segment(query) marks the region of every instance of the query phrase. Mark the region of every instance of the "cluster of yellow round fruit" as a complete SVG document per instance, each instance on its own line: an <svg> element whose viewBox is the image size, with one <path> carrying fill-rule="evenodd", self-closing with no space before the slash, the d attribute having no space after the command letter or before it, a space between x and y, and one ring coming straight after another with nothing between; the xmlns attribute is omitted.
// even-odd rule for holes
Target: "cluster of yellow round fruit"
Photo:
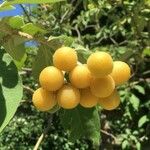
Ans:
<svg viewBox="0 0 150 150"><path fill-rule="evenodd" d="M47 111L54 107L56 104L65 109L70 109L74 108L79 104L85 108L89 108L94 106L98 104L103 108L107 110L111 110L116 108L119 105L120 101L119 95L116 89L116 86L122 84L127 81L130 77L131 71L130 73L130 68L125 62L119 61L113 61L111 56L105 52L96 52L90 55L87 61L87 64L79 64L77 54L75 50L71 48L67 47L61 47L54 52L53 58L53 62L54 66L49 66L43 69L40 74L39 80L41 87L34 92L32 100L36 108L42 111ZM69 78L67 81L65 78L65 74L68 74Z"/></svg>

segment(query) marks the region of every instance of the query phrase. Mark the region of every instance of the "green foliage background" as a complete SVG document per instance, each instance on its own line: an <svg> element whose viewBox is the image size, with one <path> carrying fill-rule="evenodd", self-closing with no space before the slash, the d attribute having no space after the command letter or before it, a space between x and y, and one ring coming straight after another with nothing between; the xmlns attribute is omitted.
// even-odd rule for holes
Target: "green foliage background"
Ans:
<svg viewBox="0 0 150 150"><path fill-rule="evenodd" d="M37 88L37 82L34 78L45 64L49 64L52 62L41 62L38 68L36 64L44 57L48 56L43 54L47 51L49 44L52 54L56 45L59 47L62 43L65 45L70 45L76 48L78 52L80 61L84 63L89 55L89 51L103 50L112 54L114 60L122 60L128 63L132 69L132 77L128 83L120 87L119 88L122 103L118 109L110 112L103 110L101 112L101 131L102 137L100 149L139 149L149 150L150 144L150 98L149 94L150 86L150 81L149 77L150 73L150 44L150 4L149 0L112 0L83 0L85 1L79 0L69 0L66 2L61 2L54 4L40 4L32 10L24 6L26 10L23 20L17 18L18 26L14 26L14 18L9 21L11 28L18 29L22 26L22 31L34 36L36 41L41 42L43 40L41 35L45 34L45 38L49 39L49 43L46 43L44 47L37 48L37 46L26 46L25 50L26 54L22 53L18 56L13 53L12 57L13 57L23 79L23 84L33 89ZM43 113L39 112L32 106L31 101L32 92L26 89L25 88L23 98L17 111L15 116L0 136L0 149L5 150L13 149L18 150L28 150L33 148L38 138L46 127L48 123L49 113ZM61 127L59 115L60 114L56 113L53 116L50 130L40 146L40 149L69 150L73 149L90 150L94 149L94 148L90 140L85 138L78 140L73 143L69 142L69 134ZM13 40L18 42L13 45L17 49L15 50L22 48L22 43L23 39L18 40L17 36L13 35L11 39L5 41L6 44L2 44L6 51L10 53L8 46Z"/></svg>

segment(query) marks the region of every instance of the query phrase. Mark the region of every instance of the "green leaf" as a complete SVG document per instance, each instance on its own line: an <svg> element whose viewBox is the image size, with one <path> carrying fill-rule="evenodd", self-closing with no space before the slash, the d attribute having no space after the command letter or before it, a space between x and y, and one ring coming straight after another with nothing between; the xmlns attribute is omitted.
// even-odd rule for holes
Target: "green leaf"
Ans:
<svg viewBox="0 0 150 150"><path fill-rule="evenodd" d="M25 61L26 61L27 55L25 53L24 55L20 61L14 60L14 62L16 66L18 69L19 70L21 70L24 65Z"/></svg>
<svg viewBox="0 0 150 150"><path fill-rule="evenodd" d="M40 46L38 51L37 55L33 64L33 75L36 80L38 80L39 75L42 70L43 69L47 66L52 65L53 61L51 60L53 59L52 56L55 51L56 50L62 46L62 42L58 39L60 38L54 37L50 37L52 38L49 38L46 44Z"/></svg>
<svg viewBox="0 0 150 150"><path fill-rule="evenodd" d="M146 116L148 115L145 115L141 117L138 122L138 126L139 128L142 127L145 123L149 121L148 117Z"/></svg>
<svg viewBox="0 0 150 150"><path fill-rule="evenodd" d="M120 60L122 61L126 61L134 55L134 51L132 50L127 50L123 55L122 53Z"/></svg>
<svg viewBox="0 0 150 150"><path fill-rule="evenodd" d="M15 7L11 5L3 6L0 5L0 13L2 11L11 10L15 9Z"/></svg>
<svg viewBox="0 0 150 150"><path fill-rule="evenodd" d="M63 43L65 46L71 46L74 41L74 38L70 36L64 35L62 35L58 37Z"/></svg>
<svg viewBox="0 0 150 150"><path fill-rule="evenodd" d="M146 3L149 7L150 5L150 0L143 0L145 1L145 5Z"/></svg>
<svg viewBox="0 0 150 150"><path fill-rule="evenodd" d="M92 140L94 145L97 146L100 144L100 121L98 111L95 107L90 109L84 108L80 106L79 106L75 108L70 110L62 110L60 115L61 117L61 122L64 128L69 131L70 135L70 140L73 141L74 141L81 138L81 137L85 137L90 139Z"/></svg>
<svg viewBox="0 0 150 150"><path fill-rule="evenodd" d="M137 141L137 136L135 136L131 134L130 136L129 134L129 138L133 141L137 142L138 140Z"/></svg>
<svg viewBox="0 0 150 150"><path fill-rule="evenodd" d="M10 37L10 35L7 34L10 33L11 27L7 24L8 23L9 17L5 17L0 20L0 40L2 40L1 38L4 38L3 41L7 41L7 37ZM4 37L5 37L5 38ZM3 43L3 42L2 42Z"/></svg>
<svg viewBox="0 0 150 150"><path fill-rule="evenodd" d="M125 139L122 143L122 148L123 150L127 148L129 144L130 143L126 140Z"/></svg>
<svg viewBox="0 0 150 150"><path fill-rule="evenodd" d="M23 26L22 27L22 31L31 35L34 35L38 33L43 33L44 34L47 32L45 30L37 26L32 23L28 23Z"/></svg>
<svg viewBox="0 0 150 150"><path fill-rule="evenodd" d="M22 17L18 16L14 16L16 17L12 17L9 19L9 23L8 23L11 27L16 29L20 29L22 25L23 26L24 25L24 21Z"/></svg>
<svg viewBox="0 0 150 150"><path fill-rule="evenodd" d="M145 26L146 26L146 22L145 18L137 15L132 16L134 17L134 20L137 25L138 31L141 32L142 32Z"/></svg>
<svg viewBox="0 0 150 150"><path fill-rule="evenodd" d="M0 8L3 7L11 5L20 4L33 4L38 3L36 4L47 3L54 3L64 1L66 0L10 0L12 1L7 1L3 2L0 6Z"/></svg>
<svg viewBox="0 0 150 150"><path fill-rule="evenodd" d="M74 41L75 40L71 37L66 35L62 35L60 36L56 36L58 37L52 36L51 35L48 39L48 41L56 41L54 42L60 41L58 42L66 46L71 46Z"/></svg>
<svg viewBox="0 0 150 150"><path fill-rule="evenodd" d="M135 89L140 93L144 95L145 93L145 89L141 86L139 85L135 85L134 88Z"/></svg>
<svg viewBox="0 0 150 150"><path fill-rule="evenodd" d="M136 146L137 150L141 150L141 143L140 142L136 142Z"/></svg>
<svg viewBox="0 0 150 150"><path fill-rule="evenodd" d="M77 52L79 61L82 63L86 63L86 62L88 58L92 52L88 50L82 46L80 45L75 44L72 46L74 46Z"/></svg>
<svg viewBox="0 0 150 150"><path fill-rule="evenodd" d="M48 45L52 50L53 48L53 52L59 48L63 46L62 45L64 44L64 40L63 42L60 36L57 37L51 36L50 36L48 40Z"/></svg>
<svg viewBox="0 0 150 150"><path fill-rule="evenodd" d="M23 57L25 53L25 48L24 43L26 40L25 38L18 36L15 35L15 36L10 37L7 42L6 41L3 45L7 53L8 52L13 58L14 59L18 61L22 61L21 60Z"/></svg>
<svg viewBox="0 0 150 150"><path fill-rule="evenodd" d="M142 55L145 56L150 56L150 47L146 47L143 51Z"/></svg>
<svg viewBox="0 0 150 150"><path fill-rule="evenodd" d="M39 49L34 62L33 65L33 75L36 80L38 80L39 75L43 68L48 67L46 66L52 65L52 51L49 47L45 45L41 45L39 48Z"/></svg>
<svg viewBox="0 0 150 150"><path fill-rule="evenodd" d="M132 105L135 110L138 110L140 102L139 98L137 97L133 94L132 93L130 100L130 101Z"/></svg>
<svg viewBox="0 0 150 150"><path fill-rule="evenodd" d="M23 93L22 82L18 74L17 69L12 60L10 56L1 49L0 50L0 108L1 106L0 113L0 133L4 128L7 124L8 124L10 120L14 115L21 100Z"/></svg>

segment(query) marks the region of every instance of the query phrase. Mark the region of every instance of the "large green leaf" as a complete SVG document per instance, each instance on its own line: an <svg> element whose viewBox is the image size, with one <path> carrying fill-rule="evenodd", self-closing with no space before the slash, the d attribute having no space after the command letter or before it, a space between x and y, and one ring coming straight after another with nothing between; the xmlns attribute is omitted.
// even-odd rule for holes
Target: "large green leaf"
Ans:
<svg viewBox="0 0 150 150"><path fill-rule="evenodd" d="M18 70L21 70L24 65L25 62L27 58L27 54L25 54L20 61L14 60L14 62Z"/></svg>
<svg viewBox="0 0 150 150"><path fill-rule="evenodd" d="M23 57L25 53L25 48L24 43L26 40L25 38L18 36L15 35L15 36L10 37L3 45L7 53L8 52L13 58L14 59L20 61Z"/></svg>
<svg viewBox="0 0 150 150"><path fill-rule="evenodd" d="M12 1L7 1L3 2L0 6L0 8L3 7L10 6L8 5L22 4L33 4L38 3L36 4L45 3L54 3L64 1L66 0L10 0Z"/></svg>
<svg viewBox="0 0 150 150"><path fill-rule="evenodd" d="M18 74L17 69L12 60L10 56L6 53L4 53L4 51L0 49L0 133L4 128L7 124L8 124L10 120L14 115L16 111L22 97L23 91L22 86L22 82Z"/></svg>
<svg viewBox="0 0 150 150"><path fill-rule="evenodd" d="M98 111L95 107L90 109L84 108L80 106L79 106L75 108L70 110L62 110L60 114L61 118L61 122L64 128L69 131L70 135L70 140L73 141L78 139L82 137L84 137L88 138L92 140L94 145L97 146L100 144L100 121Z"/></svg>
<svg viewBox="0 0 150 150"><path fill-rule="evenodd" d="M52 59L52 56L56 49L57 49L62 46L62 45L61 41L57 38L53 38L55 37L51 38L50 40L50 37L46 44L42 44L39 48L39 49L34 62L33 65L33 75L36 80L38 80L39 75L43 68L45 68L47 66L52 65L53 62L52 61L53 57Z"/></svg>
<svg viewBox="0 0 150 150"><path fill-rule="evenodd" d="M0 13L2 11L11 10L15 9L15 7L11 5L8 5L6 6L1 7L0 5Z"/></svg>
<svg viewBox="0 0 150 150"><path fill-rule="evenodd" d="M48 45L52 50L53 48L53 52L54 51L59 48L63 45L65 45L64 41L65 43L65 38L63 41L62 36L60 36L54 37L56 36L51 36L49 37L47 43L48 41Z"/></svg>
<svg viewBox="0 0 150 150"><path fill-rule="evenodd" d="M31 35L35 35L37 33L45 33L47 32L43 29L37 26L32 23L28 23L23 26L22 27L22 31Z"/></svg>
<svg viewBox="0 0 150 150"><path fill-rule="evenodd" d="M15 16L10 18L8 23L12 28L19 29L24 25L24 21L22 17L18 16Z"/></svg>
<svg viewBox="0 0 150 150"><path fill-rule="evenodd" d="M51 36L47 39L49 40L47 41L58 40L62 43L64 44L62 45L68 46L72 46L72 45L74 42L74 38L70 36L65 35L62 35L58 36Z"/></svg>
<svg viewBox="0 0 150 150"><path fill-rule="evenodd" d="M51 49L47 46L45 45L41 45L43 46L40 46L34 62L33 67L33 75L35 79L38 79L39 75L43 68L45 68L47 66L52 65L52 53Z"/></svg>
<svg viewBox="0 0 150 150"><path fill-rule="evenodd" d="M9 18L10 17L5 17L1 19L0 22L0 40L4 41L2 42L3 44L3 42L8 40L8 36L9 37L11 36L7 34L10 34L11 28L9 24L8 26ZM4 39L2 39L3 37ZM4 37L5 37L6 38L4 38Z"/></svg>

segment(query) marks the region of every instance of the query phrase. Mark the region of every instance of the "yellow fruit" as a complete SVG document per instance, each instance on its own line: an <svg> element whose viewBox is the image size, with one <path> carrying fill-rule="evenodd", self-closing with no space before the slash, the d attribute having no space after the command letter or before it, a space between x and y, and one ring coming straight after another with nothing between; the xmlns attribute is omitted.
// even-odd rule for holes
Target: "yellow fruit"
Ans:
<svg viewBox="0 0 150 150"><path fill-rule="evenodd" d="M131 75L131 71L129 66L125 62L119 61L114 61L114 65L112 73L110 74L114 80L116 85L119 85L124 83L129 80L129 79Z"/></svg>
<svg viewBox="0 0 150 150"><path fill-rule="evenodd" d="M87 65L93 76L98 77L102 77L106 76L112 72L113 66L113 61L111 57L108 53L104 52L96 52L92 54L91 54L88 59L87 61Z"/></svg>
<svg viewBox="0 0 150 150"><path fill-rule="evenodd" d="M54 92L50 92L45 90L46 89L40 88L36 90L33 95L32 100L33 103L35 107L41 111L47 111L54 107L56 104L56 97Z"/></svg>
<svg viewBox="0 0 150 150"><path fill-rule="evenodd" d="M50 91L55 91L62 87L62 86L64 82L64 78L63 74L60 70L53 66L48 66L50 67L47 67L41 71L39 78L39 81L42 87L47 90Z"/></svg>
<svg viewBox="0 0 150 150"><path fill-rule="evenodd" d="M117 90L113 90L115 91L108 97L104 98L100 98L98 102L101 107L107 110L112 110L118 107L120 103L120 98L118 93Z"/></svg>
<svg viewBox="0 0 150 150"><path fill-rule="evenodd" d="M53 56L53 60L54 66L62 70L67 71L71 71L77 64L77 55L75 50L69 47L62 47L58 49L57 49L54 54Z"/></svg>
<svg viewBox="0 0 150 150"><path fill-rule="evenodd" d="M101 78L92 78L90 88L91 86L91 91L95 96L100 97L106 97L110 95L113 91L115 88L115 83L111 76L109 74L108 76Z"/></svg>
<svg viewBox="0 0 150 150"><path fill-rule="evenodd" d="M65 85L58 91L57 95L57 99L59 106L60 106L65 109L70 109L74 108L79 104L80 98L80 93L78 89L68 84L69 85Z"/></svg>
<svg viewBox="0 0 150 150"><path fill-rule="evenodd" d="M71 84L75 86L77 88L86 88L90 86L91 76L91 74L89 70L86 65L80 65L78 66L77 66L70 72L69 77Z"/></svg>
<svg viewBox="0 0 150 150"><path fill-rule="evenodd" d="M99 98L95 96L91 93L90 88L85 88L87 89L82 89L81 92L80 105L86 108L90 108L96 105L97 105L97 103L99 99Z"/></svg>

